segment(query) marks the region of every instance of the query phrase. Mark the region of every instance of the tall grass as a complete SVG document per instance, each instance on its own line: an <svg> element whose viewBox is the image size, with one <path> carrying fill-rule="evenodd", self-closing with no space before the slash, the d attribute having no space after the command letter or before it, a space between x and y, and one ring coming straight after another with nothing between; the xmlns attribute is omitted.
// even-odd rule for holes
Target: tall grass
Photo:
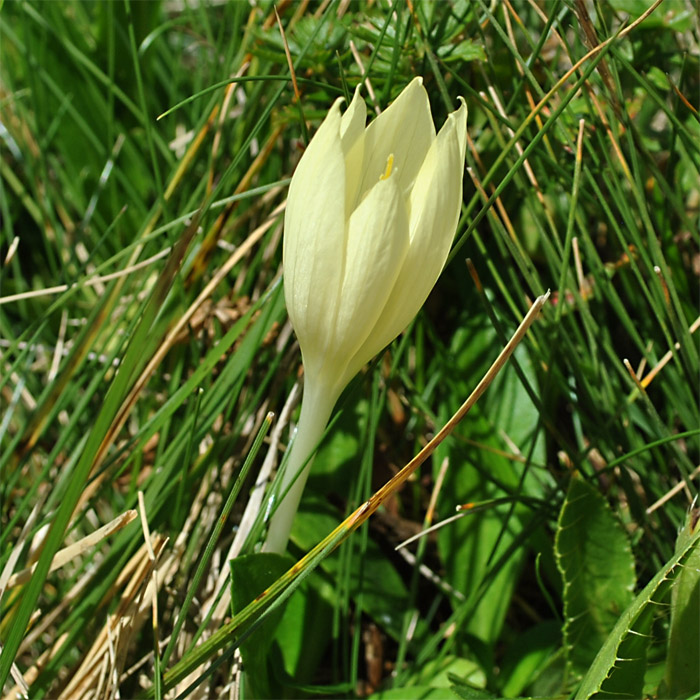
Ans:
<svg viewBox="0 0 700 700"><path fill-rule="evenodd" d="M71 2L5 2L0 17L0 672L6 697L223 697L240 689L249 697L561 697L613 693L684 696L694 681L683 660L700 638L691 611L697 588L697 529L687 512L697 494L700 437L698 320L700 140L697 106L699 27L692 3L617 1L488 2L477 0L285 3L257 2ZM463 94L469 106L469 139L462 216L448 266L412 327L352 382L319 449L285 559L257 555L269 504L265 496L286 448L298 406L300 357L284 308L280 247L287 183L304 147L335 98L350 95L360 81L372 110L381 111L415 75L423 75L438 125ZM352 534L344 520L414 457L464 403L539 294L552 296L501 374L433 455ZM442 526L395 551L407 538L444 521ZM268 584L272 593L247 606Z"/></svg>

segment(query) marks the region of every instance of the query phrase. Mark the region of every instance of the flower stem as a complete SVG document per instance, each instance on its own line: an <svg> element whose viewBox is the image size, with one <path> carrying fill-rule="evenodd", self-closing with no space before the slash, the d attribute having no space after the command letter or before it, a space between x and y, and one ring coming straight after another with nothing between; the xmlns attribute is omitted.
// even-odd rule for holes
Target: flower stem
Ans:
<svg viewBox="0 0 700 700"><path fill-rule="evenodd" d="M300 416L291 447L291 451L282 474L280 487L278 493L285 494L272 516L266 540L263 547L263 551L283 554L286 549L294 517L297 511L304 487L313 462L312 454L323 434L337 399L337 392L305 379L305 383Z"/></svg>

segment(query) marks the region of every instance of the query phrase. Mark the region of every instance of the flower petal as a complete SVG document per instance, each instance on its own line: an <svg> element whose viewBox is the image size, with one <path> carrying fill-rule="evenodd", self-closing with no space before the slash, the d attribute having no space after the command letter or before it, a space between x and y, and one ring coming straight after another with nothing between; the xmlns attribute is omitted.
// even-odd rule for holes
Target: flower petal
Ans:
<svg viewBox="0 0 700 700"><path fill-rule="evenodd" d="M342 116L340 129L341 141L346 163L346 206L354 208L358 189L360 185L364 155L366 112L365 103L360 94L361 85L357 85L353 99L347 110Z"/></svg>
<svg viewBox="0 0 700 700"><path fill-rule="evenodd" d="M283 250L285 295L289 315L300 343L305 360L313 363L314 357L323 356L331 340L330 331L334 326L342 279L346 221L345 202L346 181L344 156L340 136L340 99L333 106L307 148L295 171L290 185L284 225Z"/></svg>
<svg viewBox="0 0 700 700"><path fill-rule="evenodd" d="M394 287L375 328L348 367L348 372L357 372L366 361L390 343L411 321L425 301L444 266L457 226L462 199L462 186L466 140L467 107L463 102L460 108L449 116L428 153L417 177L410 198L409 214L410 246Z"/></svg>
<svg viewBox="0 0 700 700"><path fill-rule="evenodd" d="M389 154L393 154L399 182L399 187L407 194L435 137L435 128L433 122L427 93L422 84L422 78L417 77L404 89L392 104L369 125L366 132L365 149L364 177L360 189L360 197L373 185L383 172Z"/></svg>
<svg viewBox="0 0 700 700"><path fill-rule="evenodd" d="M353 145L360 134L364 133L366 122L366 106L361 94L361 84L358 84L351 102L341 119L340 134L344 150L346 154Z"/></svg>
<svg viewBox="0 0 700 700"><path fill-rule="evenodd" d="M395 174L378 182L351 216L348 227L347 244L340 305L336 319L334 354L338 359L332 371L341 377L348 361L363 344L380 317L387 299L393 288L408 249L408 220L405 206Z"/></svg>

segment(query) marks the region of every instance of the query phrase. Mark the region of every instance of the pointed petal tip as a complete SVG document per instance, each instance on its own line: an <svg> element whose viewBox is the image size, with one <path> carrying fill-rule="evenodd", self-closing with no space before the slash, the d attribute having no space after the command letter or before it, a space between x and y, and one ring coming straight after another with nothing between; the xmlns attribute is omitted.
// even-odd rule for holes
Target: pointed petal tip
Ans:
<svg viewBox="0 0 700 700"><path fill-rule="evenodd" d="M439 132L446 137L450 134L456 133L460 146L460 150L462 154L462 159L464 153L466 141L466 130L468 111L467 104L463 97L459 96L460 106L454 111L449 114L443 126Z"/></svg>
<svg viewBox="0 0 700 700"><path fill-rule="evenodd" d="M463 96L458 96L459 103L460 103L457 109L450 113L449 118L461 118L463 113L466 116L468 113L468 107L466 101Z"/></svg>
<svg viewBox="0 0 700 700"><path fill-rule="evenodd" d="M421 90L425 92L425 89L423 84L424 80L422 76L415 76L411 81L404 89L404 91L413 90Z"/></svg>
<svg viewBox="0 0 700 700"><path fill-rule="evenodd" d="M394 101L397 101L403 97L409 96L413 93L418 92L424 93L427 100L427 92L423 84L423 80L424 80L422 76L415 76L401 91Z"/></svg>

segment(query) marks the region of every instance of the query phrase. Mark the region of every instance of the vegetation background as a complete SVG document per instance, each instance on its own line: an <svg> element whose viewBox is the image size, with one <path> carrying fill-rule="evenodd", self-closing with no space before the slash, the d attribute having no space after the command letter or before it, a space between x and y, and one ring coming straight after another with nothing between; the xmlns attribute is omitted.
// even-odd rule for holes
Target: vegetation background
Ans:
<svg viewBox="0 0 700 700"><path fill-rule="evenodd" d="M700 583L696 498L700 443L698 313L700 170L698 6L689 0L456 0L279 2L249 1L78 2L5 1L0 14L0 683L5 697L115 698L119 697L348 697L401 698L548 697L700 697ZM423 75L438 126L463 94L469 105L469 136L462 216L449 263L416 322L350 385L320 449L285 559L255 555L266 511L265 490L284 453L298 405L300 359L281 294L281 238L286 187L303 148L333 101L362 82L371 113L381 111L415 75ZM468 396L539 294L553 294L505 370L432 456L368 519L337 526L416 455ZM440 522L443 526L396 551L406 539ZM270 593L246 605L274 580Z"/></svg>

